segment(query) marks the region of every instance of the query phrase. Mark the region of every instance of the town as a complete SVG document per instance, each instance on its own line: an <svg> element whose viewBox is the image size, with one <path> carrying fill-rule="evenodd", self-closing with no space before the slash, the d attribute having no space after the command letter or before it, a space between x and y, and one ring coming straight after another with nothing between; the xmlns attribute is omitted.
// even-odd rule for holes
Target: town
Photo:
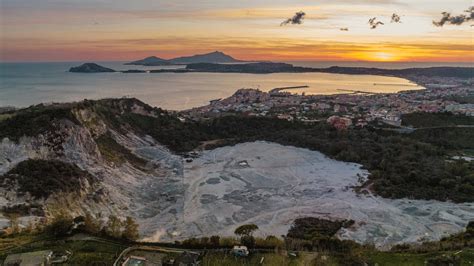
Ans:
<svg viewBox="0 0 474 266"><path fill-rule="evenodd" d="M368 93L360 91L353 91L349 93L332 95L310 95L291 93L292 88L276 88L267 92L250 88L241 89L229 98L212 100L209 105L188 110L181 113L183 118L192 120L222 116L238 113L249 116L268 117L274 117L291 121L298 121L306 123L320 122L325 120L337 127L346 128L350 126L363 127L373 123L382 123L397 127L402 126L402 115L417 112L426 112L431 113L448 112L470 116L474 116L474 105L473 101L474 90L473 86L474 78L411 76L410 81L422 86L427 89L419 90L403 91L396 93Z"/></svg>

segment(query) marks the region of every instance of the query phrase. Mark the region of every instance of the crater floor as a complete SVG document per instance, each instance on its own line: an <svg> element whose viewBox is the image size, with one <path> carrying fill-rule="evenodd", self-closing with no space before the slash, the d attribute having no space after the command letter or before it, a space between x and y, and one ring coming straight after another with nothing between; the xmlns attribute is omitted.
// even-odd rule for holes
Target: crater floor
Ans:
<svg viewBox="0 0 474 266"><path fill-rule="evenodd" d="M146 224L153 231L148 231L149 240L176 240L191 237L218 235L233 235L233 231L239 224L254 223L259 225L259 235L274 235L279 236L286 233L293 220L299 217L311 216L335 219L354 219L357 225L350 229L341 231L339 237L358 241L375 243L379 247L388 247L397 243L439 239L444 235L454 233L463 229L469 220L474 220L474 203L457 204L448 202L413 200L404 199L398 200L385 199L369 194L356 194L352 188L365 180L369 172L361 169L361 165L333 160L319 152L306 149L260 141L213 149L203 153L191 162L185 162L182 170L177 171L177 176L181 176L184 196L172 209L172 216L160 214L147 218ZM177 183L176 176L172 182Z"/></svg>

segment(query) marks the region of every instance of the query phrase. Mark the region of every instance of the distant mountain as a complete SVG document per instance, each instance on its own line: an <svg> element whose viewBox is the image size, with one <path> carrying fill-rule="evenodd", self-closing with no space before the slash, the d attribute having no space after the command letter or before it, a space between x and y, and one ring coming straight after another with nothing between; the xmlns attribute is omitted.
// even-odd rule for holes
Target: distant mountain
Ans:
<svg viewBox="0 0 474 266"><path fill-rule="evenodd" d="M209 53L190 56L180 57L167 60L159 58L154 56L148 57L144 59L131 62L125 65L133 65L156 66L168 65L172 64L179 65L195 63L236 63L241 61L223 53L223 52L216 51Z"/></svg>
<svg viewBox="0 0 474 266"><path fill-rule="evenodd" d="M151 56L144 59L135 61L128 63L124 64L127 65L138 65L151 66L155 66L170 65L171 64L168 60L156 57L157 56Z"/></svg>
<svg viewBox="0 0 474 266"><path fill-rule="evenodd" d="M239 62L241 61L237 60L230 56L218 51L217 51L210 53L184 57L175 58L170 60L169 61L175 64L181 64L202 63L234 63Z"/></svg>
<svg viewBox="0 0 474 266"><path fill-rule="evenodd" d="M76 67L71 67L69 71L69 72L84 73L93 73L112 72L116 72L115 70L101 66L97 64L93 63L86 63Z"/></svg>

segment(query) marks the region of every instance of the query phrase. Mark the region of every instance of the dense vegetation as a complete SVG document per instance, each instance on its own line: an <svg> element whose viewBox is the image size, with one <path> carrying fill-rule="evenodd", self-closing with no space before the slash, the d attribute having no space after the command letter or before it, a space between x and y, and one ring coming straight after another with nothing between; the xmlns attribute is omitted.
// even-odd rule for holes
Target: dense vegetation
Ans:
<svg viewBox="0 0 474 266"><path fill-rule="evenodd" d="M347 227L351 226L355 222L352 220L335 221L311 217L306 217L304 218L299 218L294 221L293 224L289 230L287 236L293 238L303 239L310 240L316 237L331 237L335 235L342 227Z"/></svg>
<svg viewBox="0 0 474 266"><path fill-rule="evenodd" d="M445 97L446 100L449 100L457 102L461 104L474 104L474 95L472 94L468 95L461 95L463 96L458 95Z"/></svg>
<svg viewBox="0 0 474 266"><path fill-rule="evenodd" d="M333 256L338 264L343 265L363 265L363 262L367 261L365 257L361 255L361 251L368 251L373 250L373 247L367 246L363 246L353 241L347 240L341 240L334 236L342 227L349 227L355 222L351 220L335 221L312 217L303 217L295 220L289 230L285 240L285 244L288 249L295 250L302 250L324 252L330 252Z"/></svg>
<svg viewBox="0 0 474 266"><path fill-rule="evenodd" d="M474 117L463 115L456 115L448 112L440 113L432 113L417 112L413 113L407 114L402 115L402 121L403 125L408 126L412 126L416 128L427 127L453 127L459 125L474 125Z"/></svg>
<svg viewBox="0 0 474 266"><path fill-rule="evenodd" d="M66 106L57 106L47 107L40 105L20 110L12 114L7 118L3 120L0 120L0 140L6 137L17 142L22 136L35 136L53 131L57 129L58 123L61 119L66 119L74 123L78 123L71 112L70 108Z"/></svg>
<svg viewBox="0 0 474 266"><path fill-rule="evenodd" d="M75 165L55 160L48 160L31 159L21 162L12 169L2 176L0 176L0 184L5 187L12 187L18 184L18 193L29 193L36 198L47 198L52 194L58 192L73 192L81 189L86 181L90 184L94 183L95 181L94 177L87 172L79 168Z"/></svg>

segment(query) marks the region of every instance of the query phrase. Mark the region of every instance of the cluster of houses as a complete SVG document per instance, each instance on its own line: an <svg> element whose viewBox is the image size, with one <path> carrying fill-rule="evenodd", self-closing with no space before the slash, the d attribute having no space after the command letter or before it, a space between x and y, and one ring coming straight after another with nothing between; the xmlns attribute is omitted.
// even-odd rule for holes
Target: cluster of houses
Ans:
<svg viewBox="0 0 474 266"><path fill-rule="evenodd" d="M429 77L418 77L420 83L425 86L426 90L407 91L389 94L385 93L370 94L357 92L348 94L326 95L315 95L293 94L283 90L273 90L267 93L257 89L239 89L233 96L223 99L213 100L209 105L181 112L184 118L194 120L237 113L249 116L268 117L274 117L290 121L296 120L307 123L317 122L325 120L329 123L335 123L339 125L364 127L373 121L379 121L394 126L400 126L402 114L417 112L449 112L474 116L474 104L457 102L455 98L469 96L474 98L474 89L473 84L474 80L470 79Z"/></svg>

